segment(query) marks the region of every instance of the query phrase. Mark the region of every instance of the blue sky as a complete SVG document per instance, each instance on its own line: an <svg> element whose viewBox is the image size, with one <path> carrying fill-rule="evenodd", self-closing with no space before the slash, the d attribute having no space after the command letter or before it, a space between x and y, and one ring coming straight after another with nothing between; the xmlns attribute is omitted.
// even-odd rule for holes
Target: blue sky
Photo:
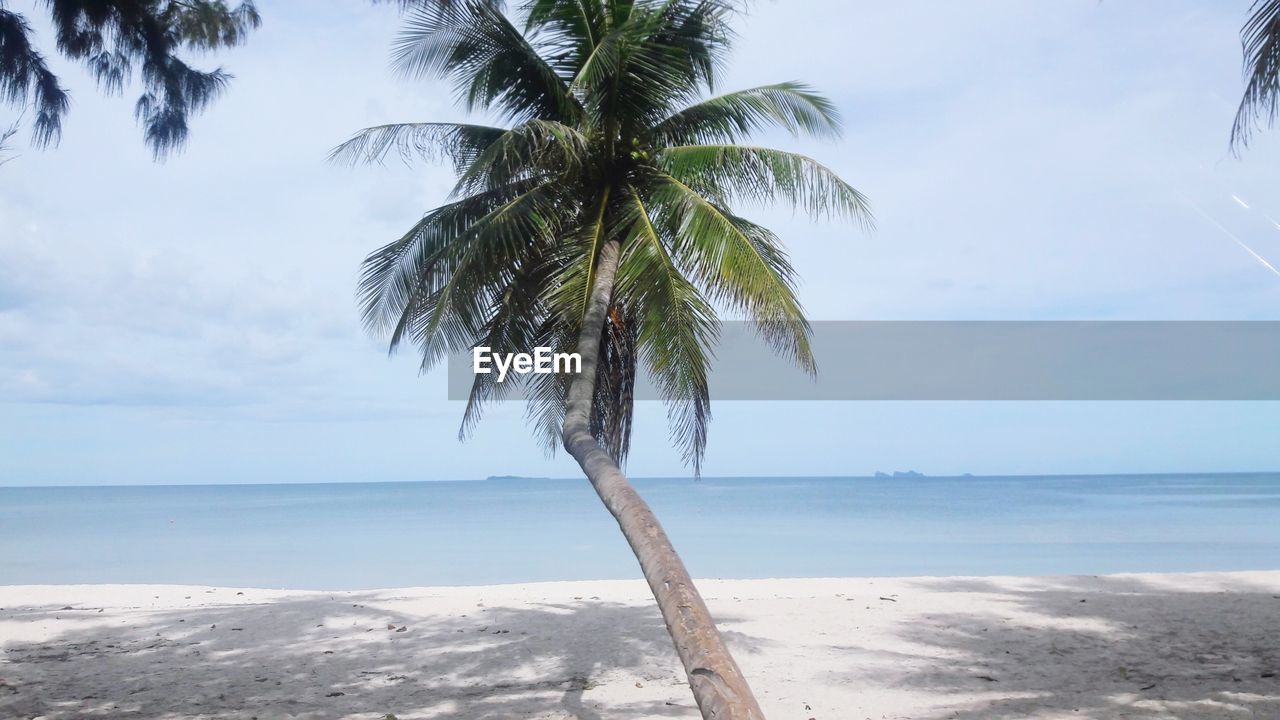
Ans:
<svg viewBox="0 0 1280 720"><path fill-rule="evenodd" d="M398 23L393 8L353 3L262 3L264 26L248 45L215 59L237 76L229 93L195 122L189 150L163 165L152 164L131 117L132 96L102 98L74 65L55 63L75 95L62 146L50 152L25 149L0 169L0 484L362 481L577 474L569 458L545 459L525 429L520 406L495 408L466 445L455 440L461 405L446 401L443 373L419 377L411 353L388 359L380 342L361 332L352 296L359 260L444 198L450 177L441 167L338 168L324 164L325 152L362 126L392 121L461 119L444 85L395 78L386 60ZM829 94L846 117L847 133L839 143L798 143L782 136L763 140L816 155L871 197L880 227L871 235L766 209L748 213L773 225L788 243L802 282L801 297L814 319L1280 319L1280 277L1237 243L1280 265L1279 133L1263 134L1242 159L1229 156L1226 140L1241 85L1237 33L1247 1L857 2L761 2L745 21L727 88L800 78ZM713 475L859 474L911 468L930 473L1133 472L1280 469L1280 407L1273 403L721 403L715 405L706 472ZM661 405L640 408L630 471L638 476L686 473L668 443Z"/></svg>

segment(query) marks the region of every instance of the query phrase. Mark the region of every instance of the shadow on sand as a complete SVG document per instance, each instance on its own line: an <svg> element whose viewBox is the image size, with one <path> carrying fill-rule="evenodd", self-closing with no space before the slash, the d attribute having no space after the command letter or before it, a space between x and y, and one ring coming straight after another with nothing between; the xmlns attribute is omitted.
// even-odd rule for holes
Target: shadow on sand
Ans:
<svg viewBox="0 0 1280 720"><path fill-rule="evenodd" d="M401 718L630 720L698 717L656 608L593 599L490 608L452 599L427 615L404 609L436 608L435 600L418 592L410 602L390 592L311 594L267 601L247 591L236 603L158 610L7 608L0 618L52 638L42 642L8 641L0 658L0 718L163 718L242 719ZM1230 579L1231 590L1176 591L1153 578L1106 577L1041 580L927 579L894 581L897 596L874 607L820 598L786 600L793 627L764 638L726 632L740 659L755 658L774 670L751 676L758 691L775 698L827 693L824 713L778 714L774 718L862 719L874 705L876 719L1001 720L1084 718L1099 720L1255 720L1280 718L1280 597L1272 587L1251 586L1244 577ZM877 641L858 631L868 613L893 612ZM742 625L743 618L720 612L723 625Z"/></svg>
<svg viewBox="0 0 1280 720"><path fill-rule="evenodd" d="M0 717L57 720L98 717L123 718L191 717L208 718L383 718L389 713L401 718L574 718L586 720L697 716L657 609L587 600L572 606L538 605L523 609L481 608L445 617L389 612L386 596L346 593L252 604L152 611L114 627L91 623L98 609L12 608L6 614L11 620L78 625L43 643L8 643L0 663ZM593 697L592 689L605 680L631 688L621 700Z"/></svg>
<svg viewBox="0 0 1280 720"><path fill-rule="evenodd" d="M1103 720L1280 719L1280 597L1274 590L1234 581L1232 591L1179 592L1136 577L1090 577L1049 580L1050 589L1021 590L983 579L943 579L919 581L931 590L996 595L1002 611L997 614L939 613L900 629L899 635L921 647L943 652L950 660L932 662L898 680L904 685L930 694L989 693L987 700L954 704L945 711L913 716L920 720L1012 720L1077 717Z"/></svg>

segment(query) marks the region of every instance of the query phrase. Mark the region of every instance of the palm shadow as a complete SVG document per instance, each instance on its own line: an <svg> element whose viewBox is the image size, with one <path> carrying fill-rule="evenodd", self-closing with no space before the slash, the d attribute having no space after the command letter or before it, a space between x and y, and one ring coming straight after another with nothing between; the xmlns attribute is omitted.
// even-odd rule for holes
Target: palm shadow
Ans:
<svg viewBox="0 0 1280 720"><path fill-rule="evenodd" d="M981 579L926 579L917 583L928 590L992 594L998 598L998 613L949 612L929 615L923 622L907 623L898 635L923 651L902 660L914 669L881 681L940 697L955 696L956 701L928 715L912 715L923 720L1010 720L1037 717L1078 717L1099 719L1164 720L1171 718L1280 718L1280 597L1273 588L1254 586L1241 577L1231 580L1231 591L1178 592L1151 579L1131 576L1064 578L1048 581L1048 590Z"/></svg>
<svg viewBox="0 0 1280 720"><path fill-rule="evenodd" d="M483 608L447 616L395 611L394 599L382 594L353 592L252 603L145 612L116 625L92 622L96 608L8 608L5 619L44 624L63 622L71 628L44 642L8 642L0 663L0 717L59 719L107 717L127 719L184 716L207 718L400 718L466 718L470 720L529 717L589 720L698 716L657 608L592 600L566 605L547 603L515 608ZM749 651L752 639L736 634L734 644ZM607 681L612 689L608 696L594 690Z"/></svg>

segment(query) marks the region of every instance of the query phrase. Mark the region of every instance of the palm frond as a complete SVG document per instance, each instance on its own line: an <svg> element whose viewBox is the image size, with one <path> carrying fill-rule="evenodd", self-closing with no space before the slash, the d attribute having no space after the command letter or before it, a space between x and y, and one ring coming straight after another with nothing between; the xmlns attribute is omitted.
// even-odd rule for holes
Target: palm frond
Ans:
<svg viewBox="0 0 1280 720"><path fill-rule="evenodd" d="M617 199L612 197L612 187L605 187L599 198L592 203L593 214L588 218L589 222L581 230L579 235L587 240L586 246L589 248L585 254L586 273L583 279L580 315L584 314L590 299L590 292L594 285L594 279L597 260L600 251L610 234L609 217L610 202Z"/></svg>
<svg viewBox="0 0 1280 720"><path fill-rule="evenodd" d="M494 296L488 311L488 320L479 335L475 345L490 348L493 353L533 353L538 346L538 340L545 318L545 309L541 299L554 268L542 261L546 246L535 246L501 292ZM459 439L465 440L480 420L484 408L488 403L500 400L518 388L526 376L510 376L501 383L493 373L475 374L459 431Z"/></svg>
<svg viewBox="0 0 1280 720"><path fill-rule="evenodd" d="M1280 110L1280 0L1258 0L1250 7L1250 16L1240 32L1247 84L1232 127L1230 143L1232 148L1237 151L1248 144L1258 118L1265 118L1268 125L1273 125Z"/></svg>
<svg viewBox="0 0 1280 720"><path fill-rule="evenodd" d="M446 158L453 162L456 171L460 172L473 163L481 153L509 131L504 128L470 124L448 123L402 123L375 126L363 129L332 150L329 155L330 162L355 164L360 163L381 163L392 151L407 163L416 157L431 161Z"/></svg>
<svg viewBox="0 0 1280 720"><path fill-rule="evenodd" d="M576 103L568 91L566 83L493 3L476 0L454 0L417 6L411 10L393 50L393 62L401 72L410 76L443 76L452 80L464 106L471 111L495 111L512 120L571 118L576 112Z"/></svg>
<svg viewBox="0 0 1280 720"><path fill-rule="evenodd" d="M600 0L531 0L525 4L525 33L536 39L538 49L560 76L567 79L574 77L607 32L614 18ZM617 7L628 3L610 3Z"/></svg>
<svg viewBox="0 0 1280 720"><path fill-rule="evenodd" d="M667 2L654 6L639 6L633 9L625 26L626 47L625 60L616 74L611 105L627 125L634 127L649 127L681 106L714 89L733 36L727 21L735 5L721 0L701 0L693 2ZM609 98L609 93L596 92L597 98Z"/></svg>
<svg viewBox="0 0 1280 720"><path fill-rule="evenodd" d="M740 199L767 205L781 200L804 210L812 216L836 216L857 221L867 228L874 224L867 199L828 168L807 156L768 148L737 145L688 145L665 148L657 153L655 160L664 171L701 194L726 205Z"/></svg>
<svg viewBox="0 0 1280 720"><path fill-rule="evenodd" d="M452 194L458 196L504 186L522 179L537 178L548 179L559 176L581 176L588 152L589 140L575 128L550 120L533 119L524 122L498 136L463 169L459 169L459 176Z"/></svg>
<svg viewBox="0 0 1280 720"><path fill-rule="evenodd" d="M671 238L672 255L682 268L693 275L710 297L746 313L769 346L811 373L815 369L809 342L810 328L794 291L795 273L776 235L764 228L732 214L673 177L665 176L649 192L655 203L655 211Z"/></svg>
<svg viewBox="0 0 1280 720"><path fill-rule="evenodd" d="M479 220L455 246L444 269L443 283L429 293L420 293L405 311L401 323L392 336L393 343L407 331L411 333L421 352L423 370L429 369L449 352L464 352L472 348L485 322L485 308L510 279L512 271L526 261L529 251L536 243L532 238L550 242L554 232L551 220L556 188L541 184L495 209Z"/></svg>
<svg viewBox="0 0 1280 720"><path fill-rule="evenodd" d="M627 190L627 204L623 217L628 226L628 241L619 265L616 295L620 303L635 309L637 327L635 344L667 407L671 439L686 460L699 475L706 445L708 424L710 420L709 354L717 339L719 324L712 306L695 286L688 281L672 259L639 191L632 187Z"/></svg>
<svg viewBox="0 0 1280 720"><path fill-rule="evenodd" d="M361 282L363 314L370 329L389 333L392 350L408 336L420 346L423 370L431 368L446 352L469 351L485 322L485 307L512 277L512 268L518 267L539 238L551 238L554 228L556 186L538 184L505 197L499 191L488 197L473 197L447 206L427 217L400 240L376 252L366 260Z"/></svg>
<svg viewBox="0 0 1280 720"><path fill-rule="evenodd" d="M802 83L785 82L730 93L707 99L676 112L656 124L651 131L658 145L716 144L740 142L763 130L780 127L795 135L807 135L823 138L839 137L841 126L839 112L831 102Z"/></svg>
<svg viewBox="0 0 1280 720"><path fill-rule="evenodd" d="M471 197L439 207L427 214L398 239L369 254L363 262L358 292L358 301L366 328L373 334L392 333L391 351L395 351L401 333L395 332L416 292L433 292L442 281L444 263L451 248L476 223L502 204L528 190L528 185Z"/></svg>
<svg viewBox="0 0 1280 720"><path fill-rule="evenodd" d="M535 438L547 456L553 456L561 444L561 430L564 422L567 396L572 376L552 373L545 375L530 375L525 384L526 418L534 433ZM537 345L551 348L558 352L572 352L576 350L578 324L561 316L549 315L539 330Z"/></svg>

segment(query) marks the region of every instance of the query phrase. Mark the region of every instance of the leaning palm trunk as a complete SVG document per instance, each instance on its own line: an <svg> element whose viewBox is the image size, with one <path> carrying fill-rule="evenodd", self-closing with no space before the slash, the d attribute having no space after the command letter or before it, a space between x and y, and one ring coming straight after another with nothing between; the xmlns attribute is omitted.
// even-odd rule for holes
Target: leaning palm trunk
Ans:
<svg viewBox="0 0 1280 720"><path fill-rule="evenodd" d="M601 336L613 288L620 250L617 240L603 245L577 348L582 358L582 371L569 388L562 439L568 452L576 459L606 507L616 519L639 564L657 602L703 717L709 720L763 720L763 713L718 631L700 594L654 513L624 475L617 463L597 442L589 428Z"/></svg>
<svg viewBox="0 0 1280 720"><path fill-rule="evenodd" d="M823 165L803 155L741 143L757 132L773 128L821 138L839 135L836 107L800 83L786 82L712 96L742 0L525 0L522 31L494 0L413 2L406 30L396 45L397 64L404 72L449 78L468 108L513 121L512 127L448 123L391 124L366 129L335 150L334 157L378 162L389 153L449 158L458 175L452 201L425 214L405 235L368 256L361 279L361 310L370 329L388 335L392 349L408 339L420 343L424 370L451 353L486 345L496 353L527 353L549 341L558 349L577 333L582 370L564 393L563 377L548 373L526 379L529 414L542 440L563 445L575 457L630 544L658 603L704 719L762 720L762 713L660 524L619 468L629 448L632 379L643 362L668 406L673 438L697 473L706 444L710 399L708 371L721 308L753 321L767 345L808 372L814 370L807 323L794 291L794 271L777 235L733 212L734 201L784 202L811 214L869 220L864 196ZM465 437L487 403L504 398L510 387L481 372L473 381L460 435ZM605 325L612 307L619 323Z"/></svg>

